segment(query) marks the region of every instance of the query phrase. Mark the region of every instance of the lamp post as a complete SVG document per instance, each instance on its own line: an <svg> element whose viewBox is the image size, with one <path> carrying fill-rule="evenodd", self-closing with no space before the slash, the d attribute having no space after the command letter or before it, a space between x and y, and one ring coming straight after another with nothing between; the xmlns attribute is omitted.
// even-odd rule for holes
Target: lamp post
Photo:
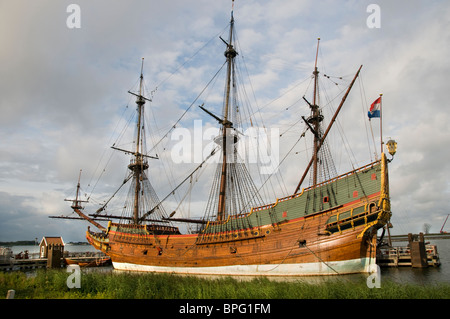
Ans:
<svg viewBox="0 0 450 319"><path fill-rule="evenodd" d="M388 150L389 154L393 157L388 161L390 162L392 161L397 149L397 142L394 140L390 139L386 144L386 146Z"/></svg>

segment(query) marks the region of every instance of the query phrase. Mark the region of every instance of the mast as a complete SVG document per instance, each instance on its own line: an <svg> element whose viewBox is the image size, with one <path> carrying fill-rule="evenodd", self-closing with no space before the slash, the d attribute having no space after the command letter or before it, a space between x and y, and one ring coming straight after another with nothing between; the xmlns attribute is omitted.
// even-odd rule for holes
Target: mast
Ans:
<svg viewBox="0 0 450 319"><path fill-rule="evenodd" d="M380 94L380 146L381 150L380 151L380 156L383 152L383 147L384 141L383 143L382 126L382 95L384 94Z"/></svg>
<svg viewBox="0 0 450 319"><path fill-rule="evenodd" d="M358 70L348 88L343 97L337 109L326 130L322 137L321 137L317 146L317 151L319 151L332 126L344 103L352 87L356 80L356 79L359 75L362 65L361 65ZM314 161L314 159L315 155L314 154L304 172L302 177L294 192L294 194L298 192L306 176Z"/></svg>
<svg viewBox="0 0 450 319"><path fill-rule="evenodd" d="M76 194L76 198L72 200L73 199L65 199L65 201L72 201L72 205L71 208L74 209L82 209L82 207L80 203L84 202L88 202L87 201L79 199L80 186L81 174L82 170L80 169L78 181L77 186Z"/></svg>
<svg viewBox="0 0 450 319"><path fill-rule="evenodd" d="M158 156L151 156L146 154L145 144L144 117L144 103L152 100L143 96L144 92L143 71L144 58L142 58L139 88L139 92L135 93L130 91L127 92L136 96L137 114L135 141L136 145L130 150L117 147L113 144L110 148L132 155L128 168L131 172L116 191L113 194L94 214L89 214L91 218L82 212L83 208L80 203L85 201L79 199L80 185L80 176L78 180L76 198L72 200L72 208L81 218L86 220L104 232L107 229L93 220L108 220L115 218L129 221L133 224L141 224L145 221L163 223L169 223L171 222L163 219L166 215L162 207L156 193L150 183L145 172L149 167L147 158L158 159ZM124 210L121 216L109 214L100 214L112 199L118 192L129 180L132 180L127 200L123 208ZM146 218L151 214L159 215L154 219ZM73 219L72 217L56 216L50 218L68 218Z"/></svg>
<svg viewBox="0 0 450 319"><path fill-rule="evenodd" d="M105 227L104 227L100 224L96 222L91 218L86 215L82 212L83 207L81 205L82 202L87 202L87 201L79 199L80 185L81 174L82 170L80 170L78 181L77 185L76 198L72 200L70 199L65 199L65 201L72 201L72 205L71 207L74 211L76 213L81 217L79 218L86 220L101 230L105 230ZM48 216L51 218L76 219L72 217L56 216Z"/></svg>
<svg viewBox="0 0 450 319"><path fill-rule="evenodd" d="M312 114L308 120L313 126L315 134L314 135L313 163L313 188L317 183L318 161L318 156L320 137L320 123L323 119L323 117L320 113L319 106L317 105L318 101L318 74L319 74L317 66L319 47L320 38L318 38L315 62L315 67L313 72L314 78L314 86L313 105L311 106Z"/></svg>
<svg viewBox="0 0 450 319"><path fill-rule="evenodd" d="M236 63L235 59L238 54L234 47L233 43L235 36L233 6L231 11L231 15L229 33L227 41L221 37L219 38L225 43L226 47L224 54L226 58L226 76L224 90L224 98L222 106L222 110L223 114L219 117L214 114L203 107L204 103L199 107L209 115L219 122L221 126L221 130L218 136L213 141L218 144L221 150L221 160L217 165L205 211L205 220L213 220L222 221L227 220L228 216L240 214L248 207L256 207L261 206L263 202L244 162L238 161L239 155L235 146L239 139L237 133L240 133L235 129L241 124L237 107L238 92L237 88L236 69ZM248 227L251 225L244 225Z"/></svg>
<svg viewBox="0 0 450 319"><path fill-rule="evenodd" d="M232 123L228 120L228 116L230 103L231 79L232 72L234 67L234 59L237 54L232 44L233 38L233 30L234 24L233 9L231 15L230 28L229 37L227 42L222 39L227 46L227 48L224 54L227 60L227 68L226 87L224 111L222 125L222 167L220 179L219 199L218 208L217 220L223 220L225 213L226 191L227 161L227 148L229 141L227 141L227 135L232 127Z"/></svg>
<svg viewBox="0 0 450 319"><path fill-rule="evenodd" d="M143 88L143 68L144 58L142 58L141 72L140 79L139 91L139 95L133 94L137 96L136 100L138 117L137 122L136 146L136 150L130 164L129 163L128 167L133 173L133 178L135 187L134 192L133 219L132 219L134 224L138 224L140 220L139 217L139 199L141 188L141 184L144 170L145 170L149 167L147 162L142 154L143 144L141 133L142 127L142 120L143 108L145 103L145 99L142 94Z"/></svg>

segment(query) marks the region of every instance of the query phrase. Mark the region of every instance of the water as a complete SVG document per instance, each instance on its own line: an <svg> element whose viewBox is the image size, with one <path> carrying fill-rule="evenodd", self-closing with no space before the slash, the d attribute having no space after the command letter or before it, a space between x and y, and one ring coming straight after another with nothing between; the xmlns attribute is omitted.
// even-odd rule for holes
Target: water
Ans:
<svg viewBox="0 0 450 319"><path fill-rule="evenodd" d="M430 244L437 245L441 266L439 267L430 267L422 269L407 267L393 267L381 268L381 281L388 280L401 284L406 284L411 283L423 285L435 285L441 283L446 283L450 284L450 239L430 240ZM273 280L281 281L285 280L289 281L296 280L305 280L309 282L319 282L336 279L341 280L348 280L358 282L367 278L367 274L361 274L357 275L352 275L324 277L307 277L302 279L289 277L285 278L274 277ZM89 245L68 245L65 246L65 251L74 252L96 252L95 248ZM28 250L29 254L34 253L39 254L39 246L11 246L14 255ZM90 271L99 271L112 270L112 267L94 267ZM407 243L397 242L393 242L394 246L406 246ZM238 277L239 280L244 280L246 278ZM249 281L254 278L248 278Z"/></svg>
<svg viewBox="0 0 450 319"><path fill-rule="evenodd" d="M385 278L397 283L414 283L424 285L430 285L442 283L450 283L450 239L439 239L437 240L431 240L429 244L436 245L439 255L441 264L440 267L430 267L423 269L407 267L397 267L381 268L381 281ZM406 246L407 242L394 242L393 246Z"/></svg>
<svg viewBox="0 0 450 319"><path fill-rule="evenodd" d="M29 245L25 246L12 246L11 249L14 255L18 254L27 250L29 255L33 253L33 257L39 257L39 246L37 245ZM64 248L64 251L69 252L96 252L99 250L96 250L93 246L89 245L76 245L66 244Z"/></svg>

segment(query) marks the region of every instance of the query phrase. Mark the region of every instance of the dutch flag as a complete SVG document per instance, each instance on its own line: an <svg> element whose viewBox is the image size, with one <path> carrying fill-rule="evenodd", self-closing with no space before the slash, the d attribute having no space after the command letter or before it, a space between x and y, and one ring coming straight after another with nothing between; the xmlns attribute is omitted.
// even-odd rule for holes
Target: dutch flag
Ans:
<svg viewBox="0 0 450 319"><path fill-rule="evenodd" d="M369 108L368 115L369 119L376 117L380 117L381 100L381 96L375 100L371 105L370 110Z"/></svg>

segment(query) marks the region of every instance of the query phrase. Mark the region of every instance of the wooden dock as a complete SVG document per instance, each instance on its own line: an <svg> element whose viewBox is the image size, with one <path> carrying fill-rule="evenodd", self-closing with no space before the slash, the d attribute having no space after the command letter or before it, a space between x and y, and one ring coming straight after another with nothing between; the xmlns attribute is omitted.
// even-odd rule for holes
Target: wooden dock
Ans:
<svg viewBox="0 0 450 319"><path fill-rule="evenodd" d="M39 253L29 254L28 257L29 258L17 259L13 257L5 258L0 258L0 271L9 271L26 270L30 270L42 268L48 268L48 258L39 258ZM60 258L60 263L56 263L62 268L67 265L66 258L70 258L71 260L87 262L91 261L94 262L106 256L103 252L82 252L72 253L66 252L63 258Z"/></svg>
<svg viewBox="0 0 450 319"><path fill-rule="evenodd" d="M425 240L433 240L450 239L450 233L428 233L430 234L425 234L423 235ZM408 234L405 234L401 235L391 235L390 238L392 242L408 242Z"/></svg>
<svg viewBox="0 0 450 319"><path fill-rule="evenodd" d="M417 235L408 234L407 237L403 236L401 241L408 240L408 246L390 246L385 243L381 246L377 248L377 264L381 267L410 267L417 268L436 267L441 266L437 245L431 245L425 242L425 235L421 233Z"/></svg>
<svg viewBox="0 0 450 319"><path fill-rule="evenodd" d="M411 250L409 247L392 247L390 248L381 248L377 256L377 264L381 267L412 267L413 265ZM426 255L426 260L427 266L431 266L436 267L440 266L440 261L439 256L436 245L425 245Z"/></svg>
<svg viewBox="0 0 450 319"><path fill-rule="evenodd" d="M0 271L4 271L25 270L43 268L47 268L47 258L39 258L33 259L35 258L31 259L12 259L8 262L4 261L0 263Z"/></svg>

